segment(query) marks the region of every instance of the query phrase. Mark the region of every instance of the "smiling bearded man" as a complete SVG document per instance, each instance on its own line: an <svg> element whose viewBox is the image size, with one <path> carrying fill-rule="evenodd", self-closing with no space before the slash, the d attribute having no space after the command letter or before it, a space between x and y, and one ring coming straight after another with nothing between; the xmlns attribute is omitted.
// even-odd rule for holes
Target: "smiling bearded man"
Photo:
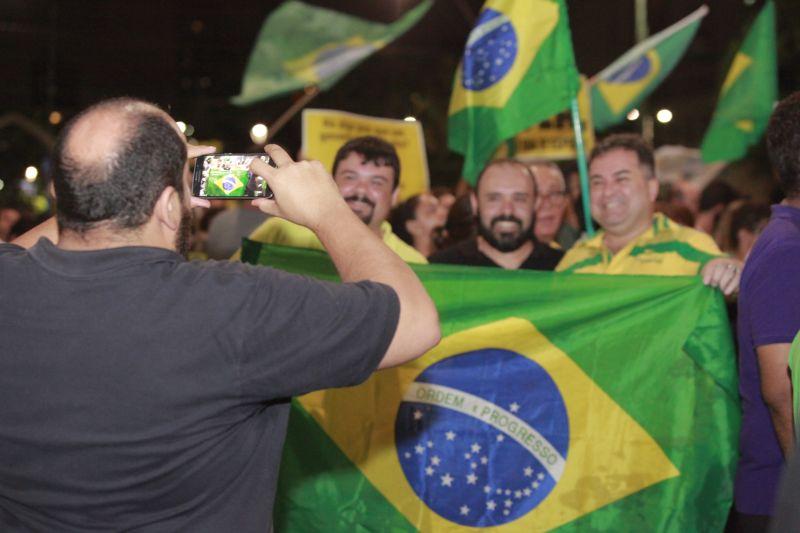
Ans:
<svg viewBox="0 0 800 533"><path fill-rule="evenodd" d="M429 257L432 263L458 264L476 266L492 266L511 269L553 270L564 253L536 240L533 232L537 199L536 183L533 174L525 165L515 160L503 159L490 162L479 175L475 194L473 198L473 210L477 213L478 236L450 247Z"/></svg>

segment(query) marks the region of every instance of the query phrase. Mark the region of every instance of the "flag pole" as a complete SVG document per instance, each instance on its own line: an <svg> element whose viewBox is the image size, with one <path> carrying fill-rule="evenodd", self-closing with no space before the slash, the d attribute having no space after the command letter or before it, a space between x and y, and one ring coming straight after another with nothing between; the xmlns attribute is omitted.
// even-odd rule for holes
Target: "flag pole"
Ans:
<svg viewBox="0 0 800 533"><path fill-rule="evenodd" d="M315 85L305 87L304 94L285 111L269 126L268 133L267 142L273 138L286 124L292 118L315 97L320 93L319 87Z"/></svg>
<svg viewBox="0 0 800 533"><path fill-rule="evenodd" d="M571 111L577 156L577 160L581 187L581 195L584 214L584 221L587 235L590 237L594 236L594 228L592 223L590 201L589 197L588 174L585 150L582 129L579 112L577 96L572 98L571 103Z"/></svg>

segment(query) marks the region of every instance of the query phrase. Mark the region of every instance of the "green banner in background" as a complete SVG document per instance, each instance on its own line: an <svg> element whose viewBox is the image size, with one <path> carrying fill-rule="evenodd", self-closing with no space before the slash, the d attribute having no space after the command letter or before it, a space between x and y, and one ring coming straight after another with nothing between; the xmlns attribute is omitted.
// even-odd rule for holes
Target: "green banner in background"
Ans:
<svg viewBox="0 0 800 533"><path fill-rule="evenodd" d="M419 359L401 367L378 372L361 386L313 393L295 400L283 459L275 515L276 531L449 531L459 527L492 527L499 531L718 531L723 529L731 501L739 421L735 355L721 295L695 278L583 275L432 265L413 266L438 306L444 336L440 345ZM326 279L336 279L335 271L325 253L246 242L242 249L245 260Z"/></svg>
<svg viewBox="0 0 800 533"><path fill-rule="evenodd" d="M314 85L326 91L343 76L365 59L391 42L413 26L431 8L432 0L424 0L400 19L390 24L374 23L335 11L313 6L297 0L289 0L273 11L263 25L254 45L243 77L241 93L231 99L235 105L244 105Z"/></svg>

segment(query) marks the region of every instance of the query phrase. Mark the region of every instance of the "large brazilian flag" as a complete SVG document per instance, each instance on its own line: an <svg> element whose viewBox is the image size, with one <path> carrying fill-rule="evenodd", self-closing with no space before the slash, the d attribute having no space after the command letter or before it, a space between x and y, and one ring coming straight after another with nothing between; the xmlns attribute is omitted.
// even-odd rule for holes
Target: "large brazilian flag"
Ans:
<svg viewBox="0 0 800 533"><path fill-rule="evenodd" d="M563 0L487 0L467 40L462 61L455 74L448 114L448 147L464 155L463 176L473 184L482 168L503 141L540 122L568 108L579 89L579 79L575 64L566 8Z"/></svg>
<svg viewBox="0 0 800 533"><path fill-rule="evenodd" d="M275 514L276 531L445 531L488 528L498 531L721 531L731 502L739 419L735 358L721 294L692 277L601 276L435 265L413 266L438 306L444 335L441 344L414 362L377 373L361 386L314 393L295 399L282 463ZM325 253L245 242L243 259L327 279L336 279L335 271Z"/></svg>

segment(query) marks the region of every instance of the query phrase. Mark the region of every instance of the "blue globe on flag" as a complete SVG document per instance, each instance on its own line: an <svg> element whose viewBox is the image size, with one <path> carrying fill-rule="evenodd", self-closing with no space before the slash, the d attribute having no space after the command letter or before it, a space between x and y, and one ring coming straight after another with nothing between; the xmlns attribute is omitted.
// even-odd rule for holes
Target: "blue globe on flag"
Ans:
<svg viewBox="0 0 800 533"><path fill-rule="evenodd" d="M642 55L634 61L625 65L608 77L607 81L615 83L626 83L635 82L643 79L650 73L652 66L650 59L646 55Z"/></svg>
<svg viewBox="0 0 800 533"><path fill-rule="evenodd" d="M563 474L569 445L569 422L564 400L555 382L537 362L511 351L502 349L483 349L450 357L432 365L423 371L405 392L395 423L396 450L404 475L419 498L440 516L461 525L475 527L490 527L512 522L533 510L550 494Z"/></svg>
<svg viewBox="0 0 800 533"><path fill-rule="evenodd" d="M510 19L505 15L492 9L487 8L482 11L475 26L468 37L463 60L461 85L468 90L479 91L495 85L510 71L518 52L518 39Z"/></svg>

